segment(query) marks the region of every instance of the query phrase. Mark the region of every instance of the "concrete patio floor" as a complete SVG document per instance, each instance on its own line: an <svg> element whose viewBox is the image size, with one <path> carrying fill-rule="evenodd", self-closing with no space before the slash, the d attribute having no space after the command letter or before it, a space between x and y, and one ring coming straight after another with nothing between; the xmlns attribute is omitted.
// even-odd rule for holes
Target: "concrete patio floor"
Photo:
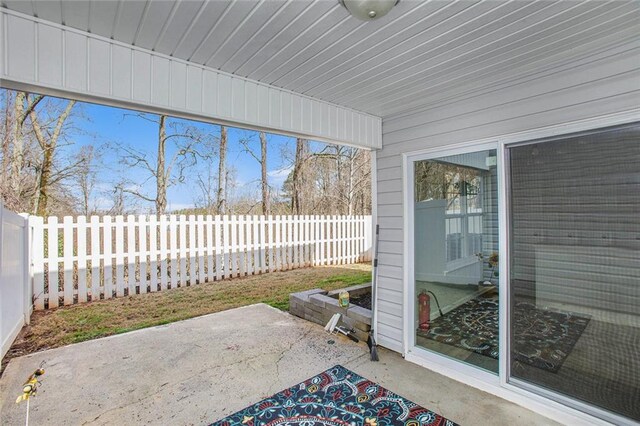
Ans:
<svg viewBox="0 0 640 426"><path fill-rule="evenodd" d="M16 405L15 400L26 377L44 361L46 372L40 390L31 405L31 423L40 425L123 424L201 425L210 423L270 395L304 380L336 364L341 365L463 425L545 425L553 422L528 410L405 361L398 354L381 349L379 363L370 362L366 345L353 343L345 338L335 337L335 345L328 344L329 337L321 327L262 304L258 304L183 321L41 352L12 360L0 381L0 425L24 425L25 404Z"/></svg>

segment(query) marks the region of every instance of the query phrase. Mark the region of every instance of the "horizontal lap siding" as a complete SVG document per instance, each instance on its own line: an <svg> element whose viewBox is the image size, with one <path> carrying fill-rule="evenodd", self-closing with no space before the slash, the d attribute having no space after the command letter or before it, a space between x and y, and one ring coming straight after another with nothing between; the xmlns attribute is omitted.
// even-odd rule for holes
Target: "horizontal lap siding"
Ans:
<svg viewBox="0 0 640 426"><path fill-rule="evenodd" d="M623 42L611 49L604 49L594 41L594 54L556 68L529 73L526 78L515 78L490 90L478 88L475 94L455 99L445 99L430 107L383 119L383 149L377 153L377 195L378 221L380 225L379 310L385 314L379 316L378 332L380 344L399 351L402 347L403 277L403 254L402 153L457 144L514 133L622 112L638 108L640 96L640 41Z"/></svg>
<svg viewBox="0 0 640 426"><path fill-rule="evenodd" d="M95 35L44 21L0 8L0 56L3 62L0 67L1 87L27 90L149 111L243 127L261 129L330 142L336 142L371 149L381 146L381 118L275 87Z"/></svg>

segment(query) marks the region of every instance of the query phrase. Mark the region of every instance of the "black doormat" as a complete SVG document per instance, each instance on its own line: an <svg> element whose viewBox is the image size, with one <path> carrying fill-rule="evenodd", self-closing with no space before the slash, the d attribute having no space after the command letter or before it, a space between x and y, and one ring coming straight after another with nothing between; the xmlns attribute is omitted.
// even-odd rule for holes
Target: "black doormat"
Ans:
<svg viewBox="0 0 640 426"><path fill-rule="evenodd" d="M556 372L569 354L589 322L590 318L572 313L546 309L540 309L529 303L521 302L515 305L512 319L514 323L511 350L516 360L540 368ZM418 331L419 335L433 340L469 350L498 360L498 300L491 298L475 298L463 304L446 314L432 321L430 330L426 333Z"/></svg>
<svg viewBox="0 0 640 426"><path fill-rule="evenodd" d="M387 426L420 426L424 425L445 426L456 426L453 422L394 393L381 386L358 375L339 365L337 365L299 384L282 391L212 424L214 426L246 425L251 426Z"/></svg>

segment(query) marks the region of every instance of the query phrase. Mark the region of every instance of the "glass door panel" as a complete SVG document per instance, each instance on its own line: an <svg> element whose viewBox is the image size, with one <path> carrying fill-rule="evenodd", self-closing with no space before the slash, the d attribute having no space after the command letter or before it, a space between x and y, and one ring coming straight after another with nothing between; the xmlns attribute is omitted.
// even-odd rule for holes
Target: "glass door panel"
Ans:
<svg viewBox="0 0 640 426"><path fill-rule="evenodd" d="M496 150L476 152L414 162L414 250L415 292L413 298L415 304L415 345L497 373L498 369L498 227Z"/></svg>
<svg viewBox="0 0 640 426"><path fill-rule="evenodd" d="M636 124L515 146L508 149L510 222L509 260L510 314L510 376L543 391L552 391L639 421L640 417L640 125Z"/></svg>

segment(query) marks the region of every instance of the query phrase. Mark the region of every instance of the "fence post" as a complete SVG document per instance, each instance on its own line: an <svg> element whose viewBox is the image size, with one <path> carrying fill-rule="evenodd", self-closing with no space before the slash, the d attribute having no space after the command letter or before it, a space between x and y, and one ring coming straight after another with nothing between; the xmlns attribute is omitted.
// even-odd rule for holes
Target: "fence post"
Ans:
<svg viewBox="0 0 640 426"><path fill-rule="evenodd" d="M179 215L179 232L180 272L180 278L177 285L180 286L187 286L187 272L186 274L187 266L187 258L188 254L186 241L187 241L187 215Z"/></svg>
<svg viewBox="0 0 640 426"><path fill-rule="evenodd" d="M106 215L103 219L103 251L104 255L103 259L104 265L103 271L104 275L104 299L111 299L113 294L112 267L112 263L113 259L112 254L112 234L113 236L111 221L111 217Z"/></svg>
<svg viewBox="0 0 640 426"><path fill-rule="evenodd" d="M161 215L159 219L160 261L160 274L161 290L166 290L170 282L169 279L169 273L172 278L175 273L174 264L167 259L168 255L173 249L173 244L175 244L174 225L170 219L169 223L167 225L167 219L166 215ZM168 241L172 245L168 246Z"/></svg>
<svg viewBox="0 0 640 426"><path fill-rule="evenodd" d="M139 274L138 281L134 280L134 291L135 293L136 281L141 295L147 293L147 271L149 264L147 261L148 252L147 247L147 227L146 216L140 215L138 218L137 228L138 226L138 237L137 241L138 247L138 251L137 262ZM136 264L134 256L134 269Z"/></svg>
<svg viewBox="0 0 640 426"><path fill-rule="evenodd" d="M116 275L116 296L120 297L124 296L124 290L125 286L124 277L124 246L125 242L124 237L124 217L118 214L115 218L115 253Z"/></svg>
<svg viewBox="0 0 640 426"><path fill-rule="evenodd" d="M207 244L206 243L207 263L207 267L206 282L212 282L215 276L214 271L214 260L216 256L215 248L218 246L214 244L214 224L212 215L206 215L205 231Z"/></svg>
<svg viewBox="0 0 640 426"><path fill-rule="evenodd" d="M201 284L207 282L205 271L205 258L206 254L205 249L206 248L204 234L204 215L198 215L197 218L196 232L198 256L198 272L197 283Z"/></svg>
<svg viewBox="0 0 640 426"><path fill-rule="evenodd" d="M149 220L149 259L150 291L155 293L158 289L158 252L157 248L158 244L158 227L156 215L150 215ZM166 230L165 232L165 239L166 237Z"/></svg>
<svg viewBox="0 0 640 426"><path fill-rule="evenodd" d="M100 244L100 218L94 215L90 217L91 241L91 301L95 301L100 300L101 291L100 289L103 284L101 278L100 255L101 251ZM106 261L103 262L106 266Z"/></svg>
<svg viewBox="0 0 640 426"><path fill-rule="evenodd" d="M34 216L29 216L29 226L32 230L31 249L31 256L33 280L32 291L33 302L36 310L44 309L44 252L44 244L43 233L44 223L42 217Z"/></svg>
<svg viewBox="0 0 640 426"><path fill-rule="evenodd" d="M86 247L86 236L87 232L86 221L86 216L77 216L77 260L78 290L78 303L82 303L87 301L87 261L86 256L87 252Z"/></svg>
<svg viewBox="0 0 640 426"><path fill-rule="evenodd" d="M362 260L368 261L372 261L372 237L375 230L373 229L372 216L368 215L369 216L365 216L365 220L364 235L365 235L364 242L364 259Z"/></svg>

